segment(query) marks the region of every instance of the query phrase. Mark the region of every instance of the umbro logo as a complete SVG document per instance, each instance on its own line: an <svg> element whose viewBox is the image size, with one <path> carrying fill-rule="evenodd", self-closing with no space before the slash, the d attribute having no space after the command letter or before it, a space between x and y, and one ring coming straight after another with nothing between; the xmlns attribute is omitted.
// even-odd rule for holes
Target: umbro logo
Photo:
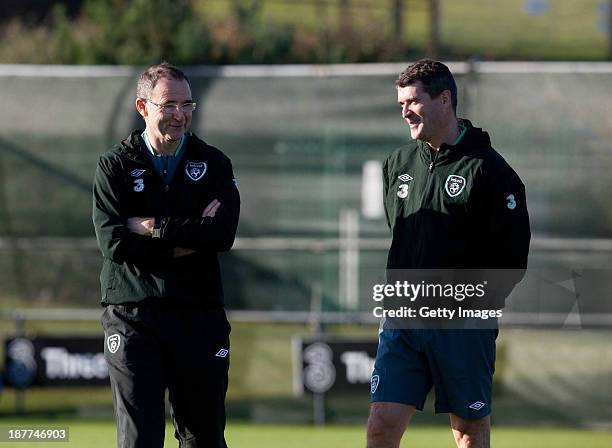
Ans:
<svg viewBox="0 0 612 448"><path fill-rule="evenodd" d="M469 408L477 411L481 409L485 406L485 403L479 402L481 401L477 401L470 405L469 404Z"/></svg>
<svg viewBox="0 0 612 448"><path fill-rule="evenodd" d="M407 174L403 174L399 176L398 175L398 179L402 181L403 182L408 182L414 179L413 178L411 175Z"/></svg>
<svg viewBox="0 0 612 448"><path fill-rule="evenodd" d="M138 177L145 173L145 170L143 169L135 169L130 172L130 173L132 177Z"/></svg>
<svg viewBox="0 0 612 448"><path fill-rule="evenodd" d="M215 355L216 357L225 358L229 354L229 350L221 348Z"/></svg>

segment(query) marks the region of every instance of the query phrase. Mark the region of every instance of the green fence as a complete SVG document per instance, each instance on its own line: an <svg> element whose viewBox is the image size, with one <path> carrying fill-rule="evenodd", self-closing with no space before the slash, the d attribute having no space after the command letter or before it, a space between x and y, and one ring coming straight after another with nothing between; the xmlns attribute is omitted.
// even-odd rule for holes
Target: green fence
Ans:
<svg viewBox="0 0 612 448"><path fill-rule="evenodd" d="M384 266L388 233L384 219L367 219L360 215L363 164L369 160L380 160L410 137L398 111L393 81L404 64L382 65L243 67L188 67L198 108L193 126L196 133L232 157L243 201L237 250L222 256L229 306L248 309L308 309L313 282L321 283L324 309L339 309L342 272L340 217L342 210L356 210L359 232L352 237L358 246L378 240L370 249L357 250L360 270ZM5 303L96 305L100 256L93 240L90 185L99 154L142 124L133 106L137 68L0 66L0 92L6 112L0 125L0 296ZM606 109L611 100L610 64L554 64L486 63L473 65L451 64L459 83L459 115L490 131L494 145L519 173L526 184L533 235L531 266L606 267L612 260L611 245L606 240L612 233L612 211L609 192L612 153L609 149L612 130ZM264 237L281 238L281 243L266 247ZM586 248L579 242L590 239Z"/></svg>

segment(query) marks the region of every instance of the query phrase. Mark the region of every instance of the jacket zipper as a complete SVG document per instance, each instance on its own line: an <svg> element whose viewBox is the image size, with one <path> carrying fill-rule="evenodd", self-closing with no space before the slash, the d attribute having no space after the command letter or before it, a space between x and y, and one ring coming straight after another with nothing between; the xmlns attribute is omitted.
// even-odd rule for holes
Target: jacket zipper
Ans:
<svg viewBox="0 0 612 448"><path fill-rule="evenodd" d="M438 153L437 151L432 157L431 151L427 148L429 152L430 158L430 162L427 169L427 177L425 185L422 191L420 203L418 210L421 211L425 203L425 199L429 191L430 187L431 179ZM423 260L423 252L426 250L424 246L424 241L419 245L418 252L418 256L414 257L412 261L412 265L421 267L417 260ZM421 213L416 214L418 218L418 222L414 223L416 228L421 228L422 224L422 217Z"/></svg>
<svg viewBox="0 0 612 448"><path fill-rule="evenodd" d="M430 187L431 179L432 175L439 152L439 149L433 156L430 150L430 163L428 167L426 183L421 196L421 200L419 209L423 208L425 202L425 198L429 191Z"/></svg>

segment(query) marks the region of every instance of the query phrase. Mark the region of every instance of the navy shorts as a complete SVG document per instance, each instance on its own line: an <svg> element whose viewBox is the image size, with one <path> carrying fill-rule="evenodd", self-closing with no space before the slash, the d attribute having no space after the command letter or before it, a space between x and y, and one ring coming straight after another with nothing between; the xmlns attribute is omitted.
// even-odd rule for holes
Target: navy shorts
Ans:
<svg viewBox="0 0 612 448"><path fill-rule="evenodd" d="M452 413L466 419L478 419L491 414L492 379L495 367L495 341L498 333L497 329L479 329L475 330L387 329L380 332L378 349L371 384L371 402L395 402L414 406L422 411L427 395L433 386L435 393L435 413Z"/></svg>

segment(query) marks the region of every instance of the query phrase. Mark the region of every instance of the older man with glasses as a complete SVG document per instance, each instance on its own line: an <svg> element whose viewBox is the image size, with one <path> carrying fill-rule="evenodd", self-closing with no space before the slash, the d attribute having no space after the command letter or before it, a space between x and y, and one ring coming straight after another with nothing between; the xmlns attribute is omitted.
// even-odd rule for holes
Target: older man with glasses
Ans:
<svg viewBox="0 0 612 448"><path fill-rule="evenodd" d="M218 254L231 248L237 229L240 201L229 158L220 151L201 140L189 131L196 104L193 100L189 81L183 72L169 64L164 63L148 67L139 77L135 105L146 124L144 131L139 129L100 157L95 177L93 197L93 218L97 239L104 258L101 277L103 314L101 318L105 333L105 356L109 367L117 427L117 447L163 447L165 424L164 396L168 388L176 437L182 447L225 447L225 396L228 382L230 326L225 315Z"/></svg>

